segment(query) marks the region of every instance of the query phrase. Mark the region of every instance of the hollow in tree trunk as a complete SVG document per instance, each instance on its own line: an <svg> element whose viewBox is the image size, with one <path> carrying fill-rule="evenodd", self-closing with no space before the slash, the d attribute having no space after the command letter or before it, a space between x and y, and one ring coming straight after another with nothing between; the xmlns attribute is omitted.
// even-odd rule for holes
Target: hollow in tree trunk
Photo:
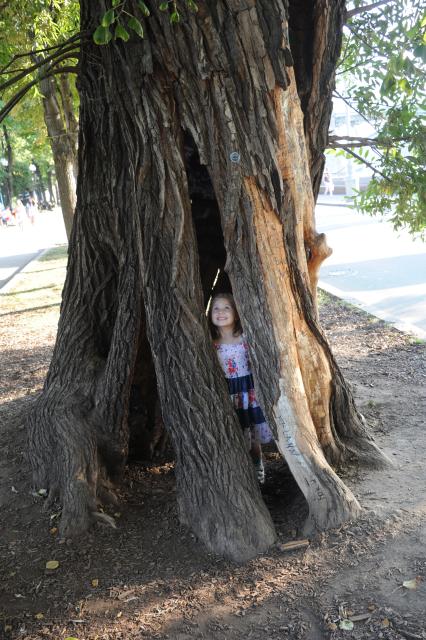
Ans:
<svg viewBox="0 0 426 640"><path fill-rule="evenodd" d="M309 511L307 531L335 526L359 513L360 505L330 466L353 458L380 465L383 458L369 435L317 321L316 282L320 263L329 253L324 236L315 233L314 201L323 166L323 152L331 107L331 93L342 25L343 2L286 3L281 0L205 0L196 14L184 13L180 27L171 26L168 15L155 9L146 23L146 39L131 38L128 43L112 42L106 47L82 44L79 85L81 99L78 198L57 341L46 384L30 418L30 452L36 483L63 501L62 533L84 530L97 513L97 501L110 493L110 481L121 473L128 451L128 403L134 372L150 366L151 358L135 363L147 349L138 347L148 338L164 420L174 445L180 517L212 551L241 561L266 549L275 539L274 528L261 497L208 332L204 308L217 268L226 268L249 342L257 390L279 447L307 500ZM81 0L82 29L94 30L103 13L95 3ZM204 190L193 176L203 176ZM309 40L310 51L299 45Z"/></svg>

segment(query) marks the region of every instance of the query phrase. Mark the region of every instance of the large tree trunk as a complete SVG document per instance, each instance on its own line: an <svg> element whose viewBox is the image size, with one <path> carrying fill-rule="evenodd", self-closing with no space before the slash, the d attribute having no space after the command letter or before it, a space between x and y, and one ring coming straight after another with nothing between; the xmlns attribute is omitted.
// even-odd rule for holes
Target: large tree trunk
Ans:
<svg viewBox="0 0 426 640"><path fill-rule="evenodd" d="M185 13L180 28L173 28L165 14L154 9L146 25L146 39L100 47L83 44L79 82L81 105L77 215L70 245L70 259L56 347L47 382L30 420L30 453L37 483L60 495L64 505L61 529L66 533L86 528L96 510L96 503L107 478L121 469L126 457L128 400L139 346L147 334L152 353L164 421L174 443L180 516L212 550L241 561L270 546L276 535L261 497L206 326L204 305L216 271L224 262L250 343L257 388L280 449L309 504L308 530L334 526L358 514L360 505L329 466L353 457L379 464L383 459L367 432L318 324L315 297L318 266L328 252L324 238L316 233L314 222L314 188L320 175L331 88L342 23L343 4L324 0L317 16L307 12L307 24L299 17L298 29L306 25L320 50L321 69L313 72L315 54L303 61L312 74L301 101L292 66L286 5L282 0L205 0L196 16ZM82 29L94 29L103 12L88 0L82 1ZM198 189L194 175L203 177L205 189ZM321 127L313 117L312 112L320 113ZM199 256L193 222L197 229Z"/></svg>

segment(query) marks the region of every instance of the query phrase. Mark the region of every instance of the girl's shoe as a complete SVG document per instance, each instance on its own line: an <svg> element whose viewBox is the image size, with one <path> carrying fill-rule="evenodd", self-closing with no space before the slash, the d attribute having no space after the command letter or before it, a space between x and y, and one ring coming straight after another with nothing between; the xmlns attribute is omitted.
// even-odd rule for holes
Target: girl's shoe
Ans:
<svg viewBox="0 0 426 640"><path fill-rule="evenodd" d="M257 479L260 485L263 485L265 482L265 471L264 467L263 460L260 460L254 464L257 477Z"/></svg>

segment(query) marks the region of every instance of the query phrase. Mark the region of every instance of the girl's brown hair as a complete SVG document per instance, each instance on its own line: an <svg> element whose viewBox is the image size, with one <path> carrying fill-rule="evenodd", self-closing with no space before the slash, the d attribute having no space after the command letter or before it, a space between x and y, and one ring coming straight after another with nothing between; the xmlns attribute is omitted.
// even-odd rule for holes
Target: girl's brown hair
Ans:
<svg viewBox="0 0 426 640"><path fill-rule="evenodd" d="M235 316L235 322L234 326L233 335L236 336L241 335L243 332L241 323L240 319L235 303L232 293L216 293L212 298L210 302L208 313L208 322L211 334L214 340L220 337L219 329L213 324L212 319L212 312L213 306L216 300L221 299L227 300L230 304L234 312Z"/></svg>

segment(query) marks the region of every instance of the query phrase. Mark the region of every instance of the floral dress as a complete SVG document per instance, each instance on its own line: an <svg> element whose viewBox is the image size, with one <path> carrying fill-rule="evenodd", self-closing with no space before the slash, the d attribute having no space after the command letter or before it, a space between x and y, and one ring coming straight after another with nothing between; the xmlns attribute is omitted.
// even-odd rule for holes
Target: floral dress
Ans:
<svg viewBox="0 0 426 640"><path fill-rule="evenodd" d="M270 442L273 437L262 411L256 400L253 377L250 365L248 345L244 336L242 336L242 342L234 344L225 344L215 343L217 354L228 384L229 393L243 430L250 430L251 441L262 443Z"/></svg>

